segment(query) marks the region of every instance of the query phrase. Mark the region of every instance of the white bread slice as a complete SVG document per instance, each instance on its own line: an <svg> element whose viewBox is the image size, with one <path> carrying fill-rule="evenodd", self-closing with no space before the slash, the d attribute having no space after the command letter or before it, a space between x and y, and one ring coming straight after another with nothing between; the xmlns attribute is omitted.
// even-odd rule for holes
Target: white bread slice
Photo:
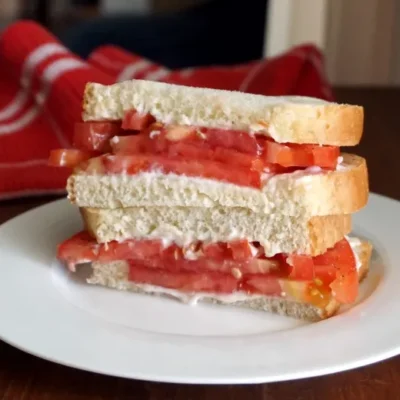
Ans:
<svg viewBox="0 0 400 400"><path fill-rule="evenodd" d="M242 130L270 136L277 142L308 143L342 146L350 146L358 144L361 138L363 129L363 108L359 106L333 103L310 97L290 96L271 97L231 91L192 87L140 80L130 80L107 86L92 82L86 85L83 102L83 117L84 121L121 120L125 111L132 109L153 115L157 121L167 124L190 125L215 128Z"/></svg>
<svg viewBox="0 0 400 400"><path fill-rule="evenodd" d="M210 179L195 178L172 174L164 174L156 172L146 172L131 176L127 175L87 175L81 172L76 172L68 178L67 188L69 200L80 207L88 207L113 209L123 207L146 207L150 206L165 207L243 207L257 213L271 213L295 216L309 216L349 214L357 211L367 203L369 189L367 169L365 159L354 155L343 154L343 161L335 171L316 172L313 170L274 175L266 180L261 190L253 188L240 186Z"/></svg>
<svg viewBox="0 0 400 400"><path fill-rule="evenodd" d="M268 258L280 253L297 253L313 255L322 254L351 231L351 215L313 217L309 218L288 216L276 214L256 214L244 208L233 208L227 209L219 207L210 208L188 207L131 207L110 210L104 209L82 208L81 211L86 228L99 243L105 243L113 240L122 241L126 239L161 239L173 242L183 247L196 241L211 242L227 242L240 239L244 239L261 243Z"/></svg>
<svg viewBox="0 0 400 400"><path fill-rule="evenodd" d="M287 299L287 298L260 295L252 296L243 296L237 300L229 296L220 297L212 294L199 298L199 302L204 302L249 308L256 310L271 312L309 321L316 321L327 318L335 314L339 310L340 305L336 300L332 300L325 308L320 308L310 304ZM139 293L159 295L169 297L177 297L170 290L150 285L136 284L128 280L129 265L123 261L117 261L104 264L96 262L92 265L93 272L87 283L104 286L120 290L127 290ZM359 263L359 277L360 281L367 275L369 268L369 263L372 251L371 243L359 241L353 248Z"/></svg>

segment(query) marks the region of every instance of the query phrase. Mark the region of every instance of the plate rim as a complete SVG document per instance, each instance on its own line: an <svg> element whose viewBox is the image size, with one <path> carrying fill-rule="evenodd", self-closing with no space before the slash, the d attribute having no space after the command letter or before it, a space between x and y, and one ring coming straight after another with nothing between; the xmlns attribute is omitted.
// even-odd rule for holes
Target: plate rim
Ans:
<svg viewBox="0 0 400 400"><path fill-rule="evenodd" d="M209 379L190 377L187 376L182 378L175 376L155 376L143 375L137 373L107 370L103 368L90 368L73 363L50 356L26 347L15 341L3 337L1 325L0 328L0 339L12 346L25 352L52 362L81 370L89 371L104 375L157 382L201 384L241 384L264 383L301 379L325 375L350 370L371 364L394 357L400 353L400 338L396 348L391 348L384 352L380 352L374 356L369 356L344 365L329 366L321 369L306 369L297 373L291 373L284 375L254 376L220 377L209 377ZM0 238L4 230L22 220L51 207L66 207L69 203L66 198L60 198L26 211L7 221L0 226ZM390 200L400 210L400 202L394 199L378 194L370 193L370 199L368 203L376 201L378 202ZM70 205L68 208L73 209Z"/></svg>

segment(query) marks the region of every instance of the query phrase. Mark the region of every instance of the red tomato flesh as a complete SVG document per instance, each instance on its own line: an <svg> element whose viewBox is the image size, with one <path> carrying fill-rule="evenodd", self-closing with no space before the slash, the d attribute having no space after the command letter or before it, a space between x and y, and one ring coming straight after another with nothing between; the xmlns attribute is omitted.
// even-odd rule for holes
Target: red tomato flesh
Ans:
<svg viewBox="0 0 400 400"><path fill-rule="evenodd" d="M243 284L243 288L249 292L254 293L258 293L263 294L269 296L281 296L282 290L281 284L278 278L273 276L254 275L246 279Z"/></svg>
<svg viewBox="0 0 400 400"><path fill-rule="evenodd" d="M106 173L111 174L123 174L134 175L141 172L158 171L165 174L172 173L179 175L194 177L199 177L218 180L227 182L242 186L247 186L257 188L261 188L261 173L258 171L254 171L234 166L228 166L220 162L207 160L197 160L175 159L159 156L145 155L105 155L101 157ZM91 170L91 164L98 162L96 158L90 159L85 167L87 172Z"/></svg>
<svg viewBox="0 0 400 400"><path fill-rule="evenodd" d="M76 123L75 125L74 138L73 143L76 148L89 151L107 152L111 150L109 140L113 137L121 133L121 124L114 122L85 122L81 123Z"/></svg>
<svg viewBox="0 0 400 400"><path fill-rule="evenodd" d="M313 258L310 256L292 254L294 255L290 255L287 259L287 263L292 266L292 270L289 276L291 279L298 280L313 280L315 276Z"/></svg>
<svg viewBox="0 0 400 400"><path fill-rule="evenodd" d="M231 293L235 291L237 287L237 281L233 276L226 274L215 272L190 272L186 271L176 272L147 268L143 265L134 261L130 261L129 279L137 283L151 284L168 288L175 289L186 292L204 292L227 293Z"/></svg>
<svg viewBox="0 0 400 400"><path fill-rule="evenodd" d="M57 252L57 257L67 263L70 269L74 270L76 264L95 261L98 253L93 238L85 231L76 234L70 238L61 243L58 247Z"/></svg>
<svg viewBox="0 0 400 400"><path fill-rule="evenodd" d="M357 272L358 271L354 271L345 275L341 275L334 280L330 285L330 287L332 290L332 294L338 302L345 304L349 304L353 303L356 299L358 295L359 280Z"/></svg>
<svg viewBox="0 0 400 400"><path fill-rule="evenodd" d="M107 262L118 260L124 260L128 258L146 259L146 258L159 256L163 249L162 242L158 240L128 240L121 242L112 241L106 244L98 244L95 239L90 236L86 231L82 231L63 242L58 246L57 257L63 260L77 264L84 262L94 261Z"/></svg>
<svg viewBox="0 0 400 400"><path fill-rule="evenodd" d="M317 166L328 169L335 169L340 152L339 147L329 146L322 146L306 144L284 144L275 142L267 139L264 144L263 158L270 163L275 163L287 167L302 167Z"/></svg>
<svg viewBox="0 0 400 400"><path fill-rule="evenodd" d="M73 269L76 264L93 261L108 262L118 260L128 260L146 271L147 276L155 277L160 271L166 272L163 276L168 280L172 277L187 283L184 277L190 276L188 286L198 284L193 276L200 274L203 290L217 290L217 287L225 287L222 282L223 275L228 282L235 281L237 290L245 290L252 293L262 293L268 295L274 295L283 291L289 296L306 301L321 307L326 306L333 295L340 303L352 303L358 294L358 277L353 254L349 254L350 246L345 238L323 255L312 258L307 256L295 255L286 256L280 255L270 258L252 254L250 243L244 240L225 243L205 244L198 242L182 249L175 244L164 248L160 240L128 240L121 242L111 242L107 244L99 244L85 232L81 232L60 244L57 255ZM212 286L205 277L213 276L218 273L218 286ZM160 284L157 277L155 281L147 281L142 283ZM196 254L194 258L188 256L188 250ZM181 283L173 288L187 287ZM150 272L146 270L152 270L157 272Z"/></svg>
<svg viewBox="0 0 400 400"><path fill-rule="evenodd" d="M124 139L117 145L113 147L114 153L135 154L139 152L159 153L171 156L178 155L191 158L210 159L257 169L262 169L264 165L279 165L284 168L304 168L312 166L318 166L325 169L335 169L340 152L339 147L302 144L284 144L275 142L265 137L255 136L242 131L224 130L186 126L160 126L160 124L153 124L139 134L140 139ZM142 144L139 148L137 142Z"/></svg>
<svg viewBox="0 0 400 400"><path fill-rule="evenodd" d="M77 166L84 161L89 160L93 155L93 153L81 150L75 149L57 149L51 151L48 162L50 166L62 167L73 168Z"/></svg>
<svg viewBox="0 0 400 400"><path fill-rule="evenodd" d="M149 114L143 114L139 113L135 110L126 111L123 118L121 128L127 130L132 130L139 131L147 127L152 124L156 120Z"/></svg>
<svg viewBox="0 0 400 400"><path fill-rule="evenodd" d="M239 261L244 261L249 259L254 258L251 248L251 244L246 240L238 240L228 243L228 247L231 251L233 259Z"/></svg>
<svg viewBox="0 0 400 400"><path fill-rule="evenodd" d="M355 301L358 294L359 281L356 266L356 262L354 254L349 243L346 239L341 239L334 247L323 254L314 258L314 263L316 267L316 272L324 272L320 279L324 282L329 283L331 289L334 297L341 303L351 303ZM333 274L333 270L335 270L335 278L331 280ZM327 271L330 271L328 275Z"/></svg>

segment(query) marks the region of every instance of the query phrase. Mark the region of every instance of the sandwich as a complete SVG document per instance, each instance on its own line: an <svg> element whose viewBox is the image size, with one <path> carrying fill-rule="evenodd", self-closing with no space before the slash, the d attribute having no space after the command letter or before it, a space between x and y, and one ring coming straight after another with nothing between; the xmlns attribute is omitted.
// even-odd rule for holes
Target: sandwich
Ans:
<svg viewBox="0 0 400 400"><path fill-rule="evenodd" d="M363 133L363 109L359 106L333 103L313 98L293 96L272 97L138 80L131 80L107 86L89 82L84 91L82 121L76 122L74 148L53 150L48 163L72 169L67 184L68 199L78 207L82 217L83 229L59 245L57 255L72 272L88 261L92 264L92 273L87 283L149 295L157 295L191 304L206 302L273 312L310 321L331 317L344 305L356 302L360 283L368 273L372 245L351 235L351 216L366 205L369 192L366 160L354 154L341 153L340 147L358 145Z"/></svg>

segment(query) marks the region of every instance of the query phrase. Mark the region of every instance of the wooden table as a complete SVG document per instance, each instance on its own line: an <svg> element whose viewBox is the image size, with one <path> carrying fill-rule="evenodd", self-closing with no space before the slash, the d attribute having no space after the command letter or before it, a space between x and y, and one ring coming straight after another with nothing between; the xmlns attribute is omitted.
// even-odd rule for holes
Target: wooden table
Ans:
<svg viewBox="0 0 400 400"><path fill-rule="evenodd" d="M381 363L351 371L327 376L288 382L261 385L217 386L158 384L102 376L65 367L42 360L19 351L0 341L0 400L29 400L88 399L93 400L110 399L179 399L183 400L196 399L249 399L256 400L295 399L299 400L314 399L340 400L347 399L368 400L387 399L391 400L400 399L400 356ZM367 158L370 172L370 185L372 191L400 199L400 183L398 174L400 170L400 89L343 89L337 88L336 93L339 101L363 105L366 113L365 132L362 144L354 151ZM48 198L13 201L0 204L0 223L26 210L53 199Z"/></svg>

